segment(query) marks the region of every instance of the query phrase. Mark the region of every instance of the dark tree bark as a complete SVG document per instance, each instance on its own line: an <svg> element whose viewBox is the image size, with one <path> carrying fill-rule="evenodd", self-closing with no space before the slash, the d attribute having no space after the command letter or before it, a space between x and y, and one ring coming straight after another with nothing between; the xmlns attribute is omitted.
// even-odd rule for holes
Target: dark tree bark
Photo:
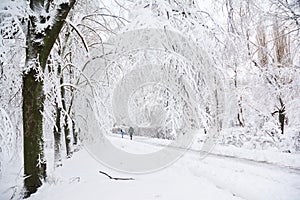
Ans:
<svg viewBox="0 0 300 200"><path fill-rule="evenodd" d="M243 116L242 101L242 96L240 96L240 99L238 101L238 108L239 108L237 117L239 125L239 126L244 127L245 125L245 121Z"/></svg>
<svg viewBox="0 0 300 200"><path fill-rule="evenodd" d="M281 134L284 134L285 118L286 117L285 114L285 104L283 102L282 98L279 98L280 104L280 108L278 109L279 119L280 126L281 130Z"/></svg>
<svg viewBox="0 0 300 200"><path fill-rule="evenodd" d="M43 33L36 31L38 27L37 23L45 23L45 20L43 16L29 15L28 28L26 36L26 61L25 61L27 70L23 74L23 86L22 90L23 102L23 119L24 161L24 172L25 178L24 182L25 192L24 196L25 198L29 197L32 193L36 192L38 187L42 185L42 179L46 177L46 163L44 162L43 149L43 120L42 113L44 109L43 102L44 104L43 81L41 80L37 80L38 70L44 70L46 65L47 60L54 43L58 36L66 18L71 8L74 4L76 0L70 0L70 2L61 4L57 6L57 13L55 17L55 21L53 25L46 28ZM43 8L48 12L52 0L30 0L30 7L33 13Z"/></svg>
<svg viewBox="0 0 300 200"><path fill-rule="evenodd" d="M76 131L76 125L74 120L72 118L72 126L73 140L73 145L77 145L78 143L78 133ZM71 115L74 116L74 114Z"/></svg>
<svg viewBox="0 0 300 200"><path fill-rule="evenodd" d="M272 113L272 117L273 116L277 113L278 113L278 119L280 127L281 133L282 134L284 134L284 130L286 117L285 110L286 112L285 107L285 103L284 105L283 101L281 97L279 99L280 103L280 107L279 108L278 106L276 111Z"/></svg>
<svg viewBox="0 0 300 200"><path fill-rule="evenodd" d="M42 82L36 82L34 76L36 74L35 70L29 70L31 71L23 76L23 118L24 140L24 174L25 176L24 185L26 189L25 197L29 197L31 193L35 193L37 189L42 183L40 177L45 178L46 174L46 165L43 159L43 141L42 137L43 133L42 128L42 114L40 113L43 109L44 96L43 93L43 86Z"/></svg>
<svg viewBox="0 0 300 200"><path fill-rule="evenodd" d="M56 113L56 126L54 128L54 158L55 166L58 167L62 166L61 159L61 109L58 105L58 102L55 103Z"/></svg>

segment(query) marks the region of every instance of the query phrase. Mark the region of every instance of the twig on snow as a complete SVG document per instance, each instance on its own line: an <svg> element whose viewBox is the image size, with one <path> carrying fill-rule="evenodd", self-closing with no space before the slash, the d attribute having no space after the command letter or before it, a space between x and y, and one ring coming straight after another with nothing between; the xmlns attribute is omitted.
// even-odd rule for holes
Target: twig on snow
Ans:
<svg viewBox="0 0 300 200"><path fill-rule="evenodd" d="M99 171L99 173L103 174L110 178L110 179L117 180L135 180L132 178L119 178L113 177L106 173L102 171Z"/></svg>

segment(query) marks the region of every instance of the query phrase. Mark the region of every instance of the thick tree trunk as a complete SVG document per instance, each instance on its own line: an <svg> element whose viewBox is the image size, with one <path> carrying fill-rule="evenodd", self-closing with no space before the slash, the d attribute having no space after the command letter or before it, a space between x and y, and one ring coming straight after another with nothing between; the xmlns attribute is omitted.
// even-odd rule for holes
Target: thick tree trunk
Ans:
<svg viewBox="0 0 300 200"><path fill-rule="evenodd" d="M44 105L43 80L36 80L39 74L38 70L42 69L38 62L38 57L41 47L33 42L35 37L33 27L29 21L28 26L26 42L27 46L26 51L26 68L30 71L23 71L23 85L22 89L23 105L23 140L24 144L23 148L24 158L24 173L25 177L24 182L25 191L24 198L29 197L32 193L36 192L38 187L42 185L42 181L46 176L46 164L44 160L43 127L43 118L42 113L44 109Z"/></svg>
<svg viewBox="0 0 300 200"><path fill-rule="evenodd" d="M36 70L32 69L27 73L23 75L23 112L24 150L24 173L25 177L24 184L26 190L25 197L29 197L32 193L36 192L37 188L42 185L41 179L46 177L46 165L44 161L43 150L43 129L42 116L44 99L43 90L43 82L39 82L35 81Z"/></svg>
<svg viewBox="0 0 300 200"><path fill-rule="evenodd" d="M23 119L24 159L24 172L25 178L24 182L25 192L24 198L28 197L33 193L37 191L37 189L42 183L41 179L46 177L46 163L44 162L43 149L43 115L42 117L44 99L43 86L43 81L37 81L36 79L38 74L37 69L44 70L46 65L47 60L51 50L58 36L66 18L71 8L74 4L76 0L70 0L70 3L65 2L56 7L57 13L53 25L46 28L42 34L36 31L38 27L37 23L44 23L46 19L42 16L38 16L42 8L48 13L52 1L48 0L30 0L29 5L32 11L29 17L28 28L26 36L26 64L27 72L24 72L23 77L23 86L22 90L23 100Z"/></svg>

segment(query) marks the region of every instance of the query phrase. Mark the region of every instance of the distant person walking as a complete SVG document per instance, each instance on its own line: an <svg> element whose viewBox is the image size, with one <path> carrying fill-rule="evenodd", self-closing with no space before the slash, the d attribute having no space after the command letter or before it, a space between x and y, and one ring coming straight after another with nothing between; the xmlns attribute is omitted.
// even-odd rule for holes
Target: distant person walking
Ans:
<svg viewBox="0 0 300 200"><path fill-rule="evenodd" d="M134 130L131 126L128 131L128 132L130 136L130 139L131 141L134 133Z"/></svg>
<svg viewBox="0 0 300 200"><path fill-rule="evenodd" d="M121 131L120 131L123 139L125 133L121 128Z"/></svg>

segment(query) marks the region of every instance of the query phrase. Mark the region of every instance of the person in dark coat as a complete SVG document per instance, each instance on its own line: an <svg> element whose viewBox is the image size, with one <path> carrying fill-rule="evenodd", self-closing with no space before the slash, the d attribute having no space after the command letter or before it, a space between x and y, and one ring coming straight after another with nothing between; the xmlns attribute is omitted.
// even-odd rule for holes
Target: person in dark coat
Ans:
<svg viewBox="0 0 300 200"><path fill-rule="evenodd" d="M134 130L131 126L128 131L128 132L130 136L131 141L134 133Z"/></svg>

